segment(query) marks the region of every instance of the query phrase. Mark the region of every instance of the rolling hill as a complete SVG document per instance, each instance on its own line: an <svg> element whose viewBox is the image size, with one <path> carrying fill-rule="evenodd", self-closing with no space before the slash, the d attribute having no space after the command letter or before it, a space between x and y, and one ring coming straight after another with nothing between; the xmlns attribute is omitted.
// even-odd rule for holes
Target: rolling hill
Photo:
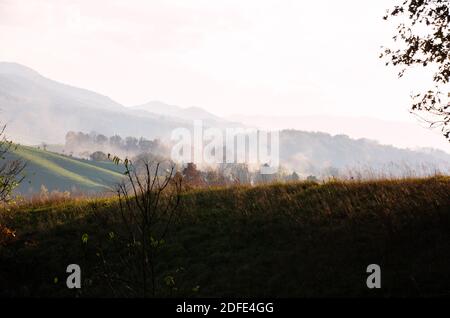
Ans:
<svg viewBox="0 0 450 318"><path fill-rule="evenodd" d="M25 178L15 192L26 195L38 192L43 184L50 191L76 191L89 193L100 192L106 192L112 190L115 183L119 182L122 176L121 171L121 167L108 162L95 162L86 160L76 159L47 151L25 146L20 146L9 155L11 159L20 159L26 162L25 174Z"/></svg>
<svg viewBox="0 0 450 318"><path fill-rule="evenodd" d="M321 132L309 132L294 130L282 130L280 134L280 159L281 165L289 169L294 170L301 174L310 174L319 175L324 173L334 175L339 171L338 175L344 177L356 172L361 173L367 177L389 177L422 176L432 175L436 173L450 174L450 154L441 150L433 149L421 149L415 150L398 148L388 145L384 145L372 140L364 138L356 139L351 138L346 135L332 135Z"/></svg>

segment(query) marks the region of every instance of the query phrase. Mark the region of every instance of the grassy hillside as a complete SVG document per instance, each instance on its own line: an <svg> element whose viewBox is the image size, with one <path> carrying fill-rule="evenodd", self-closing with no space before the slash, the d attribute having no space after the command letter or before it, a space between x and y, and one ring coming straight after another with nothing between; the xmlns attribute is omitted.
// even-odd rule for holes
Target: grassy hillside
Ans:
<svg viewBox="0 0 450 318"><path fill-rule="evenodd" d="M436 178L393 181L308 183L301 183L191 191L183 194L179 216L170 230L166 243L157 260L158 295L213 296L320 296L450 296L450 178ZM4 241L0 254L0 295L15 296L114 296L127 291L111 290L101 274L102 258L118 261L110 264L126 277L130 269L121 262L115 243L121 245L110 234L117 224L113 216L117 209L116 198L105 199L73 200L24 204L3 212L0 223L16 232L16 237ZM65 288L66 266L73 263L80 264L83 271L83 288L77 291ZM370 289L366 288L367 266L374 263L380 265L382 270L382 289ZM165 279L170 273L174 278L177 288L168 292L165 288ZM83 244L81 237L86 233L90 239Z"/></svg>
<svg viewBox="0 0 450 318"><path fill-rule="evenodd" d="M75 189L82 192L91 192L108 191L116 183L121 179L120 168L112 163L106 162L96 162L77 159L46 151L24 146L19 146L10 156L24 160L27 164L25 171L25 179L16 191L22 194L27 194L39 192L42 184L50 191L56 190L61 191L71 190Z"/></svg>

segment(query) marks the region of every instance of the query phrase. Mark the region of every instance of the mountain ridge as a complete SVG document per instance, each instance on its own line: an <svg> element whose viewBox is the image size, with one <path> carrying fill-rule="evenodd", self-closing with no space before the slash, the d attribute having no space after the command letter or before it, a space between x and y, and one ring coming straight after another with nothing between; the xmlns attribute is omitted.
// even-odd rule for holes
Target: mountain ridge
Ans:
<svg viewBox="0 0 450 318"><path fill-rule="evenodd" d="M15 63L0 62L0 106L2 110L2 121L8 125L8 134L17 137L15 141L31 144L49 143L54 144L63 144L67 131L80 131L85 133L96 132L109 136L118 135L123 137L130 136L152 139L159 138L168 140L173 129L183 127L192 128L193 119L204 119L204 126L210 126L222 129L234 127L251 127L236 123L233 119L223 119L198 107L189 107L185 108L156 101L132 107L127 107L115 102L110 98L85 89L80 89L45 78L37 72L25 66ZM332 161L335 156L330 153L323 157L321 148L340 139L329 139L324 135L317 136L310 132L297 130L297 139L288 140L288 147L303 152L303 157L293 153L289 153L289 161L293 164L300 162L308 165L315 160L314 156L308 156L308 152ZM352 135L353 140L348 143L362 143ZM426 157L443 157L437 153ZM340 152L339 148L333 147L336 154ZM363 138L377 140L369 135ZM270 118L271 123L275 122L277 118ZM355 147L353 151L358 151L363 148ZM407 154L411 156L417 156L412 152ZM325 123L327 118L319 118ZM370 147L371 143L367 143L365 147ZM377 156L372 150L371 156ZM316 138L323 139L319 143ZM112 109L107 108L112 103Z"/></svg>
<svg viewBox="0 0 450 318"><path fill-rule="evenodd" d="M224 120L198 107L181 108L175 105L173 116L163 116L159 114L123 106L109 97L86 89L65 84L49 79L30 68L17 63L5 62L0 62L0 106L2 118L2 122L8 124L8 132L16 141L27 144L52 143L63 143L65 134L69 131L98 132L109 135L119 134L120 135L144 137L150 139L168 137L173 129L181 127L188 128L192 126L192 120L200 111L204 116L206 125L223 127L236 126L237 124ZM178 109L182 110L177 114ZM183 116L187 112L188 116Z"/></svg>
<svg viewBox="0 0 450 318"><path fill-rule="evenodd" d="M147 103L130 107L132 109L136 111L146 112L159 115L166 118L170 118L180 120L191 123L195 120L202 120L206 126L212 126L220 128L242 127L245 126L235 121L231 121L220 117L200 107L195 106L183 107L177 106L154 100Z"/></svg>

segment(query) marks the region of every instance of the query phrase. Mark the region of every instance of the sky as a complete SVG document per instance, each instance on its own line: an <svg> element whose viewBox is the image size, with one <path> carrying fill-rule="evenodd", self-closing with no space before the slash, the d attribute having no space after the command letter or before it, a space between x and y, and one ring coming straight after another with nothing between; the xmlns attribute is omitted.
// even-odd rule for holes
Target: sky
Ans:
<svg viewBox="0 0 450 318"><path fill-rule="evenodd" d="M389 120L411 121L412 117L407 110L411 103L410 95L415 89L424 90L430 88L431 76L416 71L399 81L396 69L388 67L378 58L382 45L389 45L396 27L381 18L398 0L361 1L357 0L324 0L316 1L282 0L94 0L79 1L59 0L0 0L0 60L21 63L54 80L99 92L126 106L141 104L154 100L182 106L198 106L223 117L235 114L273 116L303 116L308 115L365 116Z"/></svg>

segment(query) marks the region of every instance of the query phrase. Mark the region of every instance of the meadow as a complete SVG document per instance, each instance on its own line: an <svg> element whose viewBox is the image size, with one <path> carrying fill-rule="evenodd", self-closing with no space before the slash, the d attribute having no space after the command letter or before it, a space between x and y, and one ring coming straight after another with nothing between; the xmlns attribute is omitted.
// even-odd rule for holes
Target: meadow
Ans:
<svg viewBox="0 0 450 318"><path fill-rule="evenodd" d="M88 194L92 194L96 192L112 190L115 184L120 181L123 176L123 168L111 162L98 162L90 160L85 160L66 155L59 154L34 147L26 146L19 146L10 153L6 154L6 159L11 160L19 159L26 163L25 176L25 180L15 190L16 193L29 196L30 194L39 193L42 186L42 180L45 180L45 186L50 192L55 191L61 191L80 192Z"/></svg>
<svg viewBox="0 0 450 318"><path fill-rule="evenodd" d="M155 279L157 283L156 296L221 297L360 297L450 296L450 178L437 176L432 178L395 180L306 182L184 190L181 196L181 203L156 260ZM125 282L133 272L122 251L129 247L121 241L118 199L114 196L99 198L61 196L54 198L27 200L2 208L0 215L0 296L13 297L126 297L137 296L127 284L112 286L107 278L106 270L114 271ZM79 264L82 270L82 289L68 289L66 285L66 265ZM379 264L382 271L382 289L368 289L366 285L366 269L369 264Z"/></svg>

